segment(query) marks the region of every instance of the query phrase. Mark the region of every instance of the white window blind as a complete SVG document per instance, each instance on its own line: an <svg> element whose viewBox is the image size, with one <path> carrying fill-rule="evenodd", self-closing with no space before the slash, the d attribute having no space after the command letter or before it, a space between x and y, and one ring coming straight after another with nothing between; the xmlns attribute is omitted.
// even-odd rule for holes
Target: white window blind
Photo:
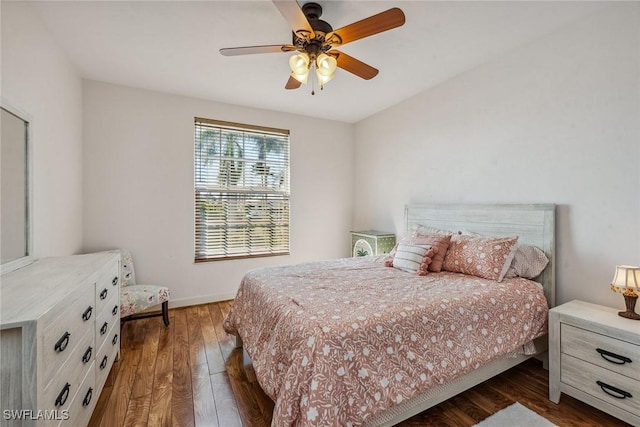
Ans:
<svg viewBox="0 0 640 427"><path fill-rule="evenodd" d="M195 262L203 261L258 256L283 255L289 253L289 214L290 196L289 173L289 131L199 118L195 118L194 144L195 150Z"/></svg>

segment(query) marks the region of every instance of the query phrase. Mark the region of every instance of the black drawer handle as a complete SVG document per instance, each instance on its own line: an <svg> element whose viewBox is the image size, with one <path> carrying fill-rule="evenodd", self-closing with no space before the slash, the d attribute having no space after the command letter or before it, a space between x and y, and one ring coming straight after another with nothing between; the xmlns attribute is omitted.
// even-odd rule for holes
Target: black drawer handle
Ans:
<svg viewBox="0 0 640 427"><path fill-rule="evenodd" d="M622 365L626 363L631 363L632 361L630 358L613 353L603 349L597 348L596 350L601 356L601 357L609 362L616 364ZM611 358L615 359L617 360L612 360Z"/></svg>
<svg viewBox="0 0 640 427"><path fill-rule="evenodd" d="M603 382L599 381L596 381L597 385L599 385L604 392L613 397L619 399L632 398L632 395L628 392L607 384Z"/></svg>
<svg viewBox="0 0 640 427"><path fill-rule="evenodd" d="M112 315L115 316L118 312L118 305L115 305L112 310Z"/></svg>
<svg viewBox="0 0 640 427"><path fill-rule="evenodd" d="M118 334L115 334L112 340L112 345L115 345L117 343L118 339Z"/></svg>
<svg viewBox="0 0 640 427"><path fill-rule="evenodd" d="M118 282L118 278L119 277L115 276L112 281L112 285L115 286L116 286Z"/></svg>
<svg viewBox="0 0 640 427"><path fill-rule="evenodd" d="M82 358L82 362L86 364L87 363L91 360L92 352L92 348L90 345L85 352Z"/></svg>
<svg viewBox="0 0 640 427"><path fill-rule="evenodd" d="M107 365L108 357L105 355L102 361L99 366L101 370L103 370L105 369Z"/></svg>
<svg viewBox="0 0 640 427"><path fill-rule="evenodd" d="M99 295L99 298L102 300L106 299L108 294L108 290L106 289L107 288L103 289Z"/></svg>
<svg viewBox="0 0 640 427"><path fill-rule="evenodd" d="M82 315L82 319L85 321L87 321L91 318L92 314L93 307L91 306L89 306L84 312Z"/></svg>
<svg viewBox="0 0 640 427"><path fill-rule="evenodd" d="M55 406L63 406L66 401L69 395L71 385L67 382L64 387L57 397L55 401Z"/></svg>
<svg viewBox="0 0 640 427"><path fill-rule="evenodd" d="M108 323L106 322L105 322L100 329L100 334L103 335L107 332L108 327Z"/></svg>
<svg viewBox="0 0 640 427"><path fill-rule="evenodd" d="M92 397L93 388L90 387L87 392L84 399L83 400L82 404L83 406L87 406L90 404Z"/></svg>
<svg viewBox="0 0 640 427"><path fill-rule="evenodd" d="M69 339L71 334L67 331L65 331L65 332L62 336L56 343L54 347L54 350L59 352L63 352L67 347L69 343Z"/></svg>

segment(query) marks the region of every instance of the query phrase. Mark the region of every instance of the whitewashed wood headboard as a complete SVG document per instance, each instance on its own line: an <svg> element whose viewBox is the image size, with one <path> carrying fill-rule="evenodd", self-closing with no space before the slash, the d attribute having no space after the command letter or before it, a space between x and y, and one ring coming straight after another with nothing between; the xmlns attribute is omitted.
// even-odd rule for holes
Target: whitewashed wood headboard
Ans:
<svg viewBox="0 0 640 427"><path fill-rule="evenodd" d="M555 204L411 204L405 206L405 230L409 231L419 225L454 231L470 231L484 235L500 237L518 235L518 242L534 245L542 249L550 260L542 274L535 280L543 285L544 291L550 307L555 307Z"/></svg>

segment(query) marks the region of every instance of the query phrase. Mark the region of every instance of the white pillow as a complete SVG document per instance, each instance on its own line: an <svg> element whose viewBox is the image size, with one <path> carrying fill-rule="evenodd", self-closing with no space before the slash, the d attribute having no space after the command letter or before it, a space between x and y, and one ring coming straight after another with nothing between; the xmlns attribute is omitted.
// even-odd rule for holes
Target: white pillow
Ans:
<svg viewBox="0 0 640 427"><path fill-rule="evenodd" d="M545 253L539 248L533 245L525 244L518 244L514 257L508 270L505 276L506 278L523 277L521 278L533 279L539 276L545 268L549 261Z"/></svg>
<svg viewBox="0 0 640 427"><path fill-rule="evenodd" d="M420 274L423 270L425 275L428 264L431 260L427 255L432 246L430 245L416 245L401 243L397 245L397 247L393 259L393 267L408 272Z"/></svg>

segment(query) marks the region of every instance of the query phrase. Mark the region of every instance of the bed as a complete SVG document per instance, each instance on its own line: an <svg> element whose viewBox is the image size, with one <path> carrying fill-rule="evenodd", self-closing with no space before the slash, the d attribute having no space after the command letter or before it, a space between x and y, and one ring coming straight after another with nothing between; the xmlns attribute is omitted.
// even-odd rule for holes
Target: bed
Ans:
<svg viewBox="0 0 640 427"><path fill-rule="evenodd" d="M328 425L391 426L441 402L529 358L546 350L547 309L555 304L554 205L515 205L421 204L405 206L405 230L426 226L443 230L457 230L487 236L518 236L518 244L526 243L542 249L550 261L535 282L520 278L506 279L500 282L459 273L441 272L419 276L385 266L382 257L351 258L253 270L245 276L224 326L248 352L261 387L275 402L273 425L323 426Z"/></svg>

